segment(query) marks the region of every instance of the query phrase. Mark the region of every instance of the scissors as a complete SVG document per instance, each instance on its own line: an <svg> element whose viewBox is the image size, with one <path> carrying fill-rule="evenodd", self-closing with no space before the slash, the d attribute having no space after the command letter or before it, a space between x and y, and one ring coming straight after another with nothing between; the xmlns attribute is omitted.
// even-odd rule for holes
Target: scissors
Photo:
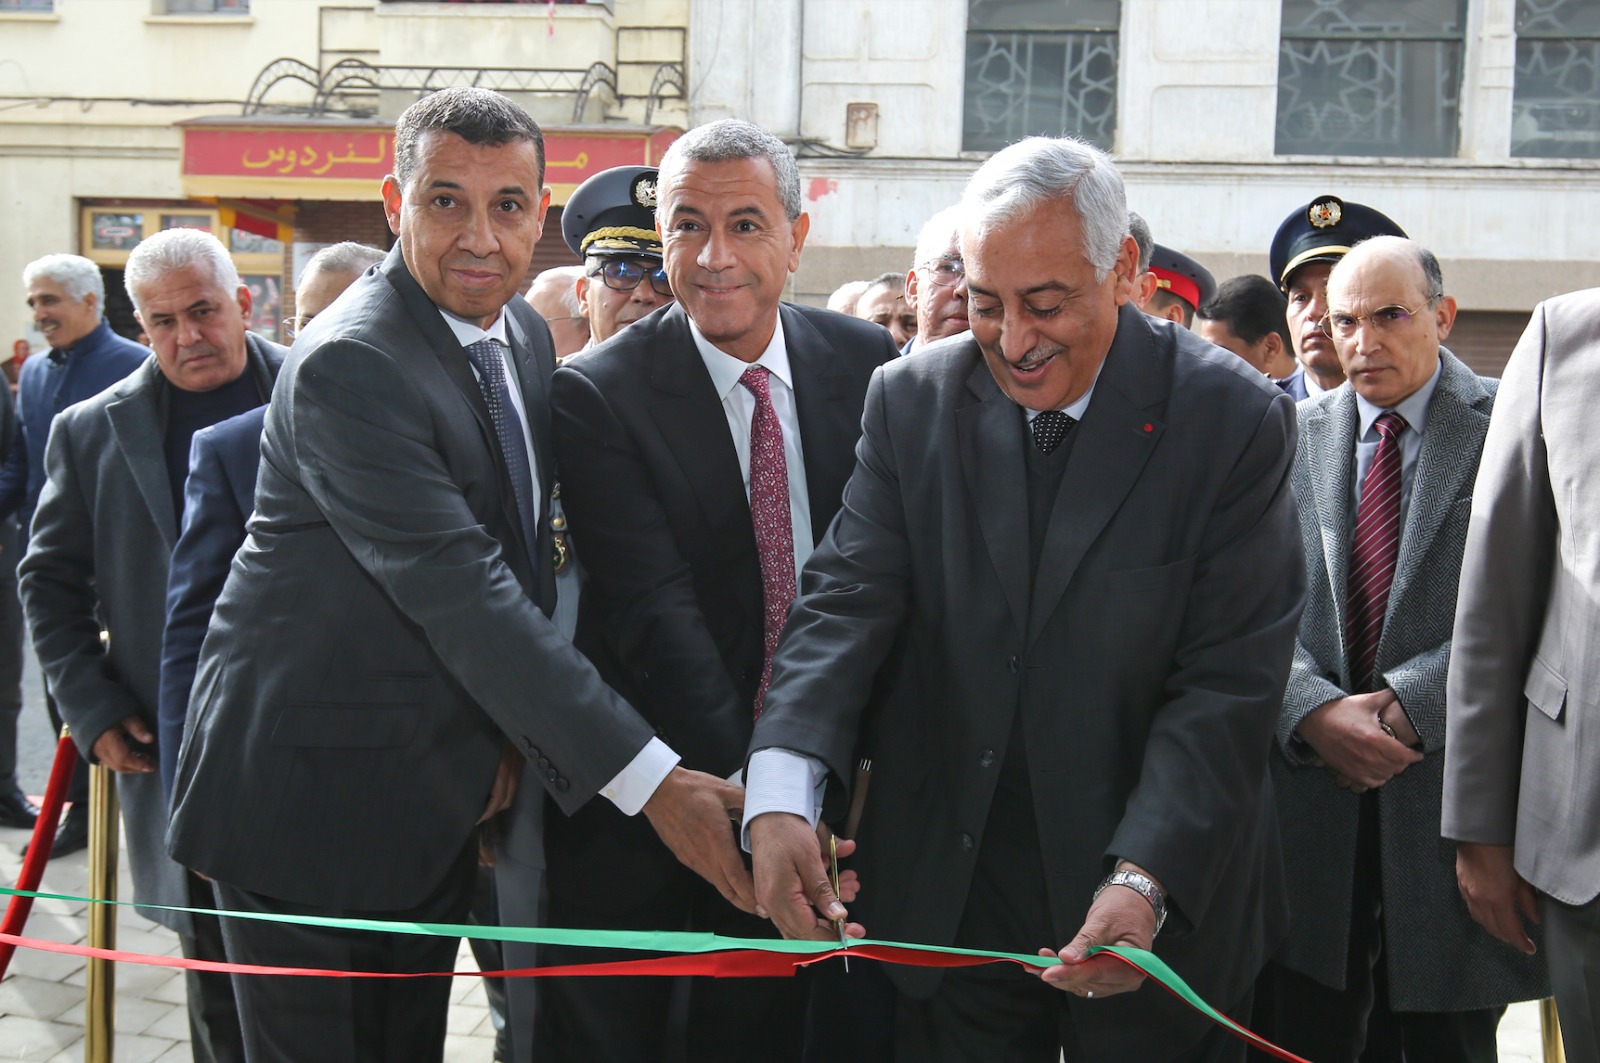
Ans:
<svg viewBox="0 0 1600 1063"><path fill-rule="evenodd" d="M837 843L836 837L830 836L831 874L831 884L836 898L840 896L840 876L838 864ZM840 944L842 949L849 947L845 929L845 922L842 918L834 921L839 937ZM848 974L848 956L844 956L844 969Z"/></svg>

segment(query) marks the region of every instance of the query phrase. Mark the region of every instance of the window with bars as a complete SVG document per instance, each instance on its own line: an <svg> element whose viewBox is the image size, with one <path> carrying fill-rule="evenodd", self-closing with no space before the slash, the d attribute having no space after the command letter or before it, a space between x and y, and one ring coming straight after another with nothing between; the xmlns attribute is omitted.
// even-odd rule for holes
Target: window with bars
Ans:
<svg viewBox="0 0 1600 1063"><path fill-rule="evenodd" d="M1514 157L1575 158L1600 158L1600 5L1591 0L1517 0L1515 25L1517 35L1510 152Z"/></svg>
<svg viewBox="0 0 1600 1063"><path fill-rule="evenodd" d="M994 151L1027 135L1075 135L1109 150L1115 134L1120 0L969 0L965 74L963 148L970 151Z"/></svg>
<svg viewBox="0 0 1600 1063"><path fill-rule="evenodd" d="M1457 154L1467 0L1283 0L1275 150L1280 154L1448 157Z"/></svg>
<svg viewBox="0 0 1600 1063"><path fill-rule="evenodd" d="M160 14L171 15L204 14L245 15L250 14L250 0L157 0Z"/></svg>

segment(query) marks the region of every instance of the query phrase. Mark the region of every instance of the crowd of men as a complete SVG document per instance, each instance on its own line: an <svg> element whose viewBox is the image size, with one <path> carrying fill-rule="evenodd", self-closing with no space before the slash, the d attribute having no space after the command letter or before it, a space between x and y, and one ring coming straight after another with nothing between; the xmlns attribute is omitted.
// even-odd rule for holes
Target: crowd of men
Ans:
<svg viewBox="0 0 1600 1063"><path fill-rule="evenodd" d="M1226 279L1152 237L1108 156L1072 138L1028 138L978 166L960 202L927 219L908 268L842 287L825 310L782 301L809 234L794 155L778 138L732 118L688 131L655 167L619 167L586 180L563 210L562 236L583 265L528 274L550 199L539 127L504 96L468 88L427 95L401 115L381 196L394 247L330 246L298 278L292 349L248 332L252 300L222 243L198 230L166 230L133 250L124 276L150 351L110 332L98 267L72 255L41 257L22 278L50 354L24 363L16 411L0 400L0 518L17 517L20 599L51 696L86 759L117 772L137 901L265 918L146 909L201 960L406 974L450 969L456 940L338 926L346 918L915 942L1040 955L1040 967L911 968L834 959L787 979L513 978L494 997L503 1060L1244 1060L1245 1046L1095 947L1148 947L1236 1021L1317 1062L1491 1060L1505 1005L1556 993L1570 1060L1600 1061L1590 989L1600 944L1599 786L1582 752L1600 631L1596 449L1583 433L1600 335L1600 291L1571 293L1539 307L1500 382L1477 376L1444 346L1457 315L1437 258L1375 208L1321 194L1283 220L1270 247L1271 276ZM333 979L189 974L194 1058L220 1061L431 1060L443 1055L448 979ZM0 824L26 827L37 813L14 779L22 626L0 581ZM480 942L485 970L629 957ZM75 797L56 850L83 845L82 802Z"/></svg>

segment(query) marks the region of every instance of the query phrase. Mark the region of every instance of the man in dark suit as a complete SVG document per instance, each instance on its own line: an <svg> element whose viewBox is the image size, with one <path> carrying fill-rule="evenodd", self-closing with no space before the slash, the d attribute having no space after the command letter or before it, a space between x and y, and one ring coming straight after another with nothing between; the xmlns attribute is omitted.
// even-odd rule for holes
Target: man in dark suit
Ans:
<svg viewBox="0 0 1600 1063"><path fill-rule="evenodd" d="M875 937L1059 955L1042 982L1009 965L952 973L896 968L896 1048L903 1058L938 1060L1242 1059L1242 1049L1156 990L1121 998L1141 981L1110 957L1084 958L1091 944L1151 945L1203 995L1233 1015L1248 1015L1250 984L1287 923L1266 761L1304 588L1289 470L1295 430L1292 402L1235 357L1129 306L1137 266L1121 178L1106 155L1073 139L1031 138L995 154L967 186L962 233L973 332L882 368L870 385L857 463L838 517L809 563L750 748L746 817L761 902L788 936L831 937L847 914L827 887L811 836L814 787L825 784L824 815L841 809L858 732L874 727L873 781L858 839L862 895L853 912ZM904 651L882 710L864 719L876 671L898 638Z"/></svg>
<svg viewBox="0 0 1600 1063"><path fill-rule="evenodd" d="M1260 275L1241 275L1222 282L1213 297L1196 310L1195 331L1203 338L1236 354L1298 400L1305 396L1292 394L1295 374L1302 372L1292 353L1293 348L1286 320L1286 300L1275 284Z"/></svg>
<svg viewBox="0 0 1600 1063"><path fill-rule="evenodd" d="M14 574L16 564L26 552L30 525L46 478L44 457L51 424L60 411L119 382L145 362L149 350L114 333L104 317L104 281L98 265L78 255L55 254L34 261L24 269L23 278L34 323L51 346L47 356L28 359L21 368L11 446L0 472L0 517L16 516L16 533L2 545L13 554L1 563ZM81 850L87 843L88 762L81 759L66 796L71 806L55 840L52 856ZM36 812L14 785L0 813L9 825L31 824ZM14 689L9 679L2 689L20 712L21 619L17 615L15 629L7 631L7 656L15 655L17 669ZM46 679L46 703L53 725L59 730L61 719Z"/></svg>
<svg viewBox="0 0 1600 1063"><path fill-rule="evenodd" d="M174 228L145 240L130 256L124 277L138 317L155 351L137 371L115 387L66 409L54 422L45 456L48 480L41 493L29 550L19 569L22 598L41 665L81 752L116 773L137 902L212 908L211 888L167 857L162 842L167 820L154 743L162 619L169 559L182 514L182 486L193 432L265 402L285 351L246 331L252 301L224 247L209 232ZM198 1060L243 1060L239 1018L226 976L188 974L190 1031ZM185 956L219 961L223 954L216 918L153 910L150 917L178 931Z"/></svg>
<svg viewBox="0 0 1600 1063"><path fill-rule="evenodd" d="M1292 1051L1328 1063L1407 1059L1467 1063L1497 1059L1496 1028L1506 1003L1548 994L1542 963L1503 947L1475 925L1456 889L1453 852L1439 840L1451 630L1474 481L1497 383L1479 378L1442 346L1457 312L1434 255L1408 240L1380 235L1357 245L1337 262L1328 279L1329 332L1349 384L1300 406L1301 443L1294 467L1309 588L1272 759L1292 909L1290 938L1262 975L1257 1001L1259 1031Z"/></svg>
<svg viewBox="0 0 1600 1063"><path fill-rule="evenodd" d="M548 494L553 480L545 393L554 362L547 328L502 313L527 271L547 204L540 129L520 108L487 89L450 89L422 98L398 120L394 173L382 183L386 214L399 240L387 259L298 335L266 419L254 517L213 614L191 697L191 720L177 766L168 847L178 860L215 878L224 908L460 923L475 880L478 821L504 807L515 763L536 762L546 789L568 814L600 792L628 812L643 811L677 854L746 907L754 900L727 821L743 795L725 781L690 771L548 621L554 598ZM240 980L240 1003L252 1060L432 1059L442 1056L449 982L433 979L335 983L283 978ZM224 927L231 959L393 972L448 969L456 941L230 920Z"/></svg>
<svg viewBox="0 0 1600 1063"><path fill-rule="evenodd" d="M836 514L853 459L866 387L873 369L898 355L884 329L839 314L780 303L782 286L798 264L807 228L794 156L782 142L749 123L726 120L695 129L674 143L663 160L657 217L677 306L652 314L556 372L553 389L556 443L565 503L589 579L577 643L691 766L720 777L738 773L760 704L774 623L782 624L799 569ZM770 934L771 927L730 907L636 823L599 804L549 824L550 917L554 925L703 930L741 936ZM572 979L546 985L539 1058L624 1061L662 1057L673 985L660 979ZM688 984L687 1059L796 1058L805 1001L802 982L694 979ZM781 557L765 555L760 477L768 456L781 459ZM782 454L763 454L762 409L773 411ZM752 373L765 378L766 406L743 381Z"/></svg>

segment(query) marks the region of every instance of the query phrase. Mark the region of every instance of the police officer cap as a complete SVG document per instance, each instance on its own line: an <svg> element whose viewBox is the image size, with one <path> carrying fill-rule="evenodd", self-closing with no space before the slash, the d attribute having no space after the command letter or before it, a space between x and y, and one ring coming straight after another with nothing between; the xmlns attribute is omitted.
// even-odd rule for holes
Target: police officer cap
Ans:
<svg viewBox="0 0 1600 1063"><path fill-rule="evenodd" d="M1149 269L1157 278L1158 289L1168 291L1182 299L1194 309L1206 304L1215 296L1217 286L1212 274L1194 259L1182 253L1159 244L1154 244Z"/></svg>
<svg viewBox="0 0 1600 1063"><path fill-rule="evenodd" d="M622 166L601 171L584 181L573 193L562 213L562 230L565 241L577 256L641 256L662 257L662 246L655 228L655 215L658 169L650 166Z"/></svg>
<svg viewBox="0 0 1600 1063"><path fill-rule="evenodd" d="M1404 238L1408 235L1392 220L1377 210L1363 204L1344 201L1333 195L1323 195L1292 213L1279 227L1271 245L1270 264L1272 275L1281 289L1287 290L1290 275L1300 267L1312 262L1332 262L1340 258L1358 243L1374 236L1391 235Z"/></svg>

